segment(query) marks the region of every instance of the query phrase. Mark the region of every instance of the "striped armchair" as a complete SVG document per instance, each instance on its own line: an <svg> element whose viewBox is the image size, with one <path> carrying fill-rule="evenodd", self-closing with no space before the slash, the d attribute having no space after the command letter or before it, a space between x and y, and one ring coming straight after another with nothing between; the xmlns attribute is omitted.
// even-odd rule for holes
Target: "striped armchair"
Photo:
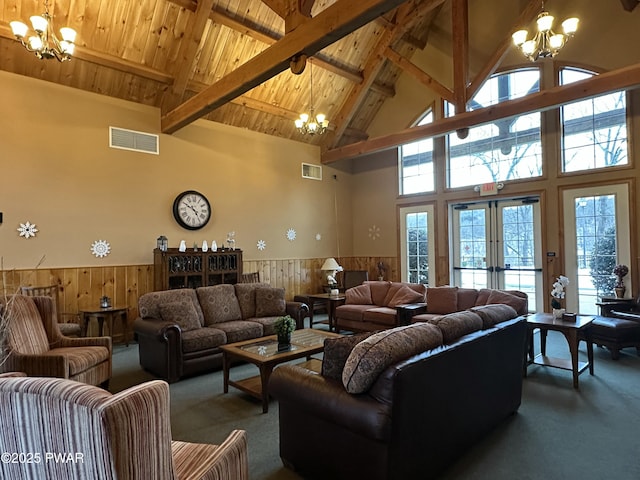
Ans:
<svg viewBox="0 0 640 480"><path fill-rule="evenodd" d="M30 297L22 295L14 295L0 300L0 308L4 308L7 319L5 344L0 357L0 372L19 371L35 376L66 378L93 385L100 385L106 388L112 375L112 346L110 337L95 337L73 338L63 336L60 331L54 313L54 304L51 297L43 296Z"/></svg>
<svg viewBox="0 0 640 480"><path fill-rule="evenodd" d="M248 480L247 440L245 430L233 430L221 445L189 443L171 440L169 390L167 382L156 380L137 385L114 395L100 388L64 379L50 378L0 376L0 404L11 408L0 408L0 452L22 453L22 457L16 457L16 462L0 461L0 479L69 479L134 480L197 479Z"/></svg>

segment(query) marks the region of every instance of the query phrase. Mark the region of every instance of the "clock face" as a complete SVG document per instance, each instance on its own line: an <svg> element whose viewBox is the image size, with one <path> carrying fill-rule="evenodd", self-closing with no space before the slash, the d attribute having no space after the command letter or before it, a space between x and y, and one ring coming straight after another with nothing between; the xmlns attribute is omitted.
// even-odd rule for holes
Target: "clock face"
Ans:
<svg viewBox="0 0 640 480"><path fill-rule="evenodd" d="M173 205L173 215L179 225L186 229L195 230L202 228L207 224L211 217L211 210L210 203L204 195L196 191L190 190L177 195Z"/></svg>

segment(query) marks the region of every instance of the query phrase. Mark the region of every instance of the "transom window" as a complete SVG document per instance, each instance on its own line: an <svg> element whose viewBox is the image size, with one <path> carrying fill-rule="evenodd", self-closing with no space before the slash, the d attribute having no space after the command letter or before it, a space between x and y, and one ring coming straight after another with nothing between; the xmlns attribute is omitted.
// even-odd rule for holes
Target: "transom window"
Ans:
<svg viewBox="0 0 640 480"><path fill-rule="evenodd" d="M563 158L562 171L567 173L628 164L628 152L626 118L626 99L624 90L604 95L591 99L572 103L561 108L561 115L563 134ZM591 77L593 73L573 68L563 68L560 72L560 83L564 85Z"/></svg>
<svg viewBox="0 0 640 480"><path fill-rule="evenodd" d="M452 188L517 179L542 176L542 155L540 127L541 121L541 113L530 113L515 117L502 119L492 123L471 128L466 138L462 139L455 134L448 135L448 165L447 170L448 186ZM539 91L540 73L536 67L495 75L486 82L469 103L470 111L482 108L504 101L518 98ZM445 103L445 114L450 117L455 113L453 105Z"/></svg>

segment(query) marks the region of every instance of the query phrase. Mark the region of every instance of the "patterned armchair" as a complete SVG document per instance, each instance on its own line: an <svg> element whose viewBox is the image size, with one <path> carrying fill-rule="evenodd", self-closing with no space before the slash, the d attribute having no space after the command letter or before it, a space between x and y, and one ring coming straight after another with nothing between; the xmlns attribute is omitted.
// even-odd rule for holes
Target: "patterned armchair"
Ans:
<svg viewBox="0 0 640 480"><path fill-rule="evenodd" d="M107 387L112 374L112 346L110 337L94 337L72 338L64 336L60 332L54 312L54 304L51 297L43 296L32 297L21 295L14 295L0 301L0 308L4 308L7 320L5 345L0 356L0 372L15 371L24 372L31 376L37 376L67 378L79 382Z"/></svg>
<svg viewBox="0 0 640 480"><path fill-rule="evenodd" d="M189 479L248 480L247 440L245 431L234 429L221 445L172 441L171 434L168 383L156 380L137 385L115 395L97 387L62 379L28 377L4 378L0 379L0 404L12 407L0 409L0 452L22 452L26 455L22 462L0 462L0 479L55 479L148 480Z"/></svg>

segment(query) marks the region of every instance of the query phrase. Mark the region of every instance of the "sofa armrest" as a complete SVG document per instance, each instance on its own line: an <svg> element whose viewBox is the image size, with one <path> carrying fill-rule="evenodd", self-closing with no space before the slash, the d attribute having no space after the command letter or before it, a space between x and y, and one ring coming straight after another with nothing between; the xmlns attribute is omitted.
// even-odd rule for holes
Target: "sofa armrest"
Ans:
<svg viewBox="0 0 640 480"><path fill-rule="evenodd" d="M68 358L63 355L43 355L23 354L13 351L7 359L7 364L5 367L14 371L25 372L28 376L35 377L48 377L69 378L69 367Z"/></svg>
<svg viewBox="0 0 640 480"><path fill-rule="evenodd" d="M400 326L408 325L411 323L411 319L416 315L421 314L426 312L427 307L426 303L415 303L417 304L412 304L396 305L396 311L397 325Z"/></svg>
<svg viewBox="0 0 640 480"><path fill-rule="evenodd" d="M378 402L367 394L353 395L347 392L341 382L324 377L320 374L299 366L285 364L274 370L268 385L269 393L279 401L279 408L294 408L305 412L305 415L322 418L326 422L340 425L345 428L379 440L386 440L390 434L390 406Z"/></svg>
<svg viewBox="0 0 640 480"><path fill-rule="evenodd" d="M178 325L172 322L165 321L154 318L144 318L138 317L133 323L133 329L136 334L143 335L160 339L166 338L167 331L173 328L177 328L181 331Z"/></svg>
<svg viewBox="0 0 640 480"><path fill-rule="evenodd" d="M309 308L307 304L300 302L290 301L286 301L286 313L292 317L296 322L296 328L300 329L304 328L304 319L309 313Z"/></svg>
<svg viewBox="0 0 640 480"><path fill-rule="evenodd" d="M111 355L112 349L112 338L108 336L98 337L82 337L78 338L66 337L63 336L61 340L52 345L52 347L57 348L74 347L97 346L102 346L107 348Z"/></svg>

